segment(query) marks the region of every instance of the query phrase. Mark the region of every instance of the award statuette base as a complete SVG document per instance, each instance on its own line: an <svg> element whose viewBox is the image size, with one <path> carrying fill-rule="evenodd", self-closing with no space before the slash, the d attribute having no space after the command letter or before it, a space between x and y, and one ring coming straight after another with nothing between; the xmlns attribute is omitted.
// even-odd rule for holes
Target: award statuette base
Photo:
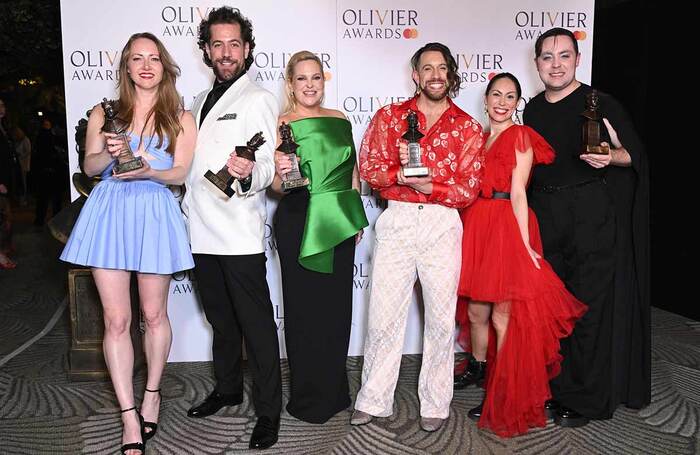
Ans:
<svg viewBox="0 0 700 455"><path fill-rule="evenodd" d="M403 173L405 177L425 177L429 175L429 169L424 166L410 167L412 166L403 166Z"/></svg>
<svg viewBox="0 0 700 455"><path fill-rule="evenodd" d="M607 145L601 145L601 132L603 129L603 117L598 113L599 101L599 97L597 92L594 90L586 95L586 109L581 115L586 119L582 125L582 145L580 154L585 154L608 155L610 152L610 147Z"/></svg>
<svg viewBox="0 0 700 455"><path fill-rule="evenodd" d="M138 169L143 167L142 157L141 156L133 158L135 159L125 162L120 162L115 165L114 170L115 175L121 174Z"/></svg>
<svg viewBox="0 0 700 455"><path fill-rule="evenodd" d="M295 153L300 146L294 141L291 128L287 123L283 122L279 127L281 143L277 148L277 150L288 155L291 161L291 169L282 178L281 188L285 192L309 185L309 179L302 174L299 168L298 155Z"/></svg>
<svg viewBox="0 0 700 455"><path fill-rule="evenodd" d="M109 373L106 366L102 348L104 332L103 311L99 295L90 270L86 269L70 269L68 273L69 291L69 301L71 324L71 345L69 353L69 377L71 381L84 381L105 380L109 379ZM145 364L142 342L142 324L137 285L136 280L132 280L130 289L132 320L130 327L130 332L134 353L134 371L142 369Z"/></svg>
<svg viewBox="0 0 700 455"><path fill-rule="evenodd" d="M119 102L103 98L101 104L104 111L105 121L102 127L103 132L114 134L123 141L124 147L120 152L113 172L117 175L138 169L143 167L142 157L136 157L132 150L127 136L127 132L129 128L129 123L118 116L119 112Z"/></svg>
<svg viewBox="0 0 700 455"><path fill-rule="evenodd" d="M235 190L231 187L235 179L228 171L228 166L224 165L216 174L209 170L204 174L205 178L213 184L217 188L230 198L235 194ZM262 132L258 132L249 140L245 146L236 146L234 150L236 155L249 161L255 162L255 153L261 145L266 142L263 136Z"/></svg>
<svg viewBox="0 0 700 455"><path fill-rule="evenodd" d="M222 177L218 173L214 173L209 170L205 174L205 178L217 187L221 191L225 194L230 198L235 194L235 190L231 186L233 182L234 178L227 173L228 178Z"/></svg>
<svg viewBox="0 0 700 455"><path fill-rule="evenodd" d="M294 189L307 186L309 183L309 179L306 177L302 177L302 178L283 181L281 186L282 186L283 191L287 192Z"/></svg>
<svg viewBox="0 0 700 455"><path fill-rule="evenodd" d="M402 137L408 142L407 146L408 150L408 162L402 168L404 177L425 177L429 175L429 168L423 164L421 147L419 142L424 136L419 130L418 116L415 112L411 111L407 117L408 128L406 132Z"/></svg>
<svg viewBox="0 0 700 455"><path fill-rule="evenodd" d="M586 145L582 150L582 154L608 155L610 152L610 147L608 146L596 145Z"/></svg>

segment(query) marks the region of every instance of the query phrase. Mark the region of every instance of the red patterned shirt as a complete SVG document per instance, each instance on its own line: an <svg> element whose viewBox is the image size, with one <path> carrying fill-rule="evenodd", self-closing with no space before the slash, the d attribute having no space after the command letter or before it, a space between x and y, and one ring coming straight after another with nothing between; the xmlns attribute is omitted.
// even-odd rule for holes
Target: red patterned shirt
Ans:
<svg viewBox="0 0 700 455"><path fill-rule="evenodd" d="M472 203L478 195L484 154L482 128L478 122L458 107L448 98L449 107L429 130L425 132L426 118L417 108L417 96L402 103L397 103L385 106L376 113L366 131L362 141L360 152L360 176L374 188L380 190L381 197L388 200L423 203L435 203L454 208L463 208ZM425 135L420 141L423 164L429 168L432 177L433 189L431 194L424 194L406 185L397 185L397 174L400 169L399 146L402 137L407 130L407 117L410 111L416 112L419 120L419 128Z"/></svg>

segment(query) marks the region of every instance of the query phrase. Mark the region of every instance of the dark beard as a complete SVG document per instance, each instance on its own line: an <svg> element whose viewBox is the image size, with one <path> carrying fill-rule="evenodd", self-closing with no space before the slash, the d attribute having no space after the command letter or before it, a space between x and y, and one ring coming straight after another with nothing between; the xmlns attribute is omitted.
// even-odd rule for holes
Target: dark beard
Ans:
<svg viewBox="0 0 700 455"><path fill-rule="evenodd" d="M430 92L424 88L423 87L421 91L429 100L437 102L437 101L441 101L447 97L449 92L449 88L447 84L445 83L444 89L443 91L436 94ZM431 82L435 82L433 81L427 81L426 85Z"/></svg>
<svg viewBox="0 0 700 455"><path fill-rule="evenodd" d="M424 90L422 92L426 97L432 101L440 101L446 98L448 94L448 90L446 87L441 93L435 94L429 92Z"/></svg>
<svg viewBox="0 0 700 455"><path fill-rule="evenodd" d="M212 64L213 71L218 81L224 82L236 78L244 72L244 67L240 64L226 73L222 72L216 64Z"/></svg>

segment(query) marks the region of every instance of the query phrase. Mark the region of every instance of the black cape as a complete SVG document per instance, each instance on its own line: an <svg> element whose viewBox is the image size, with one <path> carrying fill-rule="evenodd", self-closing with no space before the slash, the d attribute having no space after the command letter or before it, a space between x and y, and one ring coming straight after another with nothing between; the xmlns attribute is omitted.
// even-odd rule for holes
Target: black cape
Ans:
<svg viewBox="0 0 700 455"><path fill-rule="evenodd" d="M651 362L649 228L649 176L648 161L643 144L632 123L631 118L621 104L610 95L599 92L599 113L606 118L617 132L620 141L630 155L632 162L631 167L608 166L604 171L608 189L613 202L616 218L615 270L611 378L613 389L609 412L613 413L617 405L623 403L632 408L641 408L649 404L651 396ZM547 103L542 92L529 102L525 112L526 124L528 115L527 108ZM602 125L601 132L602 140L610 142L606 128ZM583 83L581 88L586 94L593 89ZM557 154L572 152L557 150ZM585 111L585 105L581 105L581 112ZM585 121L582 115L579 121Z"/></svg>

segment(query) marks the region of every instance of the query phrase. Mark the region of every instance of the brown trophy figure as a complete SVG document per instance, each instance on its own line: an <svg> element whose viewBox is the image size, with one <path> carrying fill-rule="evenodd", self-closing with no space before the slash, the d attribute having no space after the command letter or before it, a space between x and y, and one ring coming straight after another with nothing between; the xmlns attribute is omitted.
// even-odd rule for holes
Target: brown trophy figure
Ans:
<svg viewBox="0 0 700 455"><path fill-rule="evenodd" d="M279 128L281 139L281 143L278 147L277 150L286 154L290 155L291 170L281 177L282 179L282 188L284 192L297 188L303 187L309 185L309 179L303 176L299 168L299 164L297 158L296 151L299 146L298 144L294 142L291 129L288 124L283 122Z"/></svg>
<svg viewBox="0 0 700 455"><path fill-rule="evenodd" d="M229 174L227 165L224 165L216 174L209 170L205 174L205 178L213 184L230 198L234 195L235 191L232 187L235 178ZM235 151L238 156L254 162L257 149L266 142L262 132L258 132L249 140L245 146L236 146Z"/></svg>
<svg viewBox="0 0 700 455"><path fill-rule="evenodd" d="M582 129L582 137L583 141L581 154L593 154L604 155L609 154L610 150L609 145L601 145L601 138L602 118L597 110L599 106L599 98L597 92L594 90L586 96L586 109L581 115L586 119L583 124Z"/></svg>
<svg viewBox="0 0 700 455"><path fill-rule="evenodd" d="M419 124L417 114L412 111L407 116L408 129L402 137L408 141L408 147L409 161L403 168L403 174L407 177L426 177L429 173L429 169L423 164L421 148L419 141L424 135L418 129Z"/></svg>
<svg viewBox="0 0 700 455"><path fill-rule="evenodd" d="M105 121L102 130L103 132L116 134L118 138L123 140L124 148L117 157L117 162L114 167L113 174L121 174L138 169L143 167L142 157L136 157L130 147L128 138L126 134L129 124L118 116L118 102L104 98L101 103L105 117Z"/></svg>

